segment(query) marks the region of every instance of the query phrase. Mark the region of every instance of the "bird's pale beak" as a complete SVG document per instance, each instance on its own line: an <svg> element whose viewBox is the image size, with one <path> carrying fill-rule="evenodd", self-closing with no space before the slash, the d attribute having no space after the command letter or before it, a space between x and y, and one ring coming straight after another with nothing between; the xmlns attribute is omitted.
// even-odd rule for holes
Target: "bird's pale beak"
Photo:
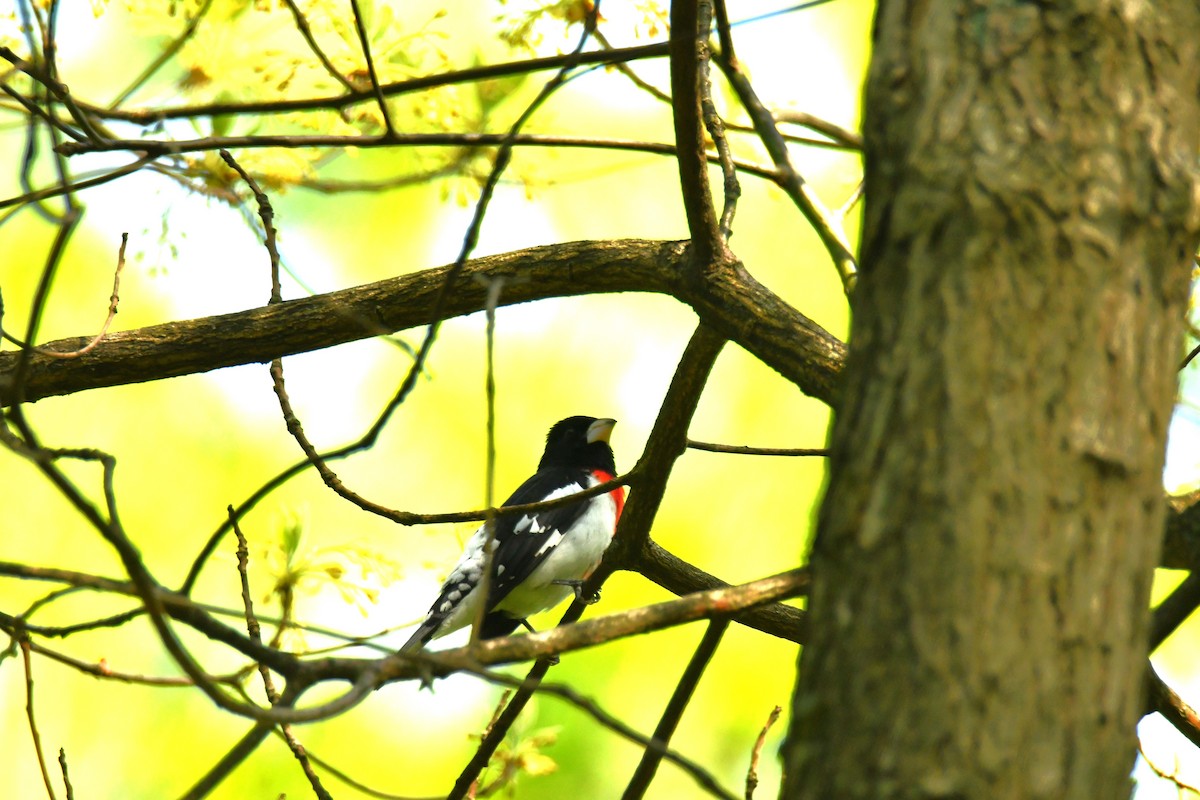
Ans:
<svg viewBox="0 0 1200 800"><path fill-rule="evenodd" d="M589 444L599 441L608 442L613 428L616 423L616 419L607 418L602 419L598 419L590 425L587 431L587 441Z"/></svg>

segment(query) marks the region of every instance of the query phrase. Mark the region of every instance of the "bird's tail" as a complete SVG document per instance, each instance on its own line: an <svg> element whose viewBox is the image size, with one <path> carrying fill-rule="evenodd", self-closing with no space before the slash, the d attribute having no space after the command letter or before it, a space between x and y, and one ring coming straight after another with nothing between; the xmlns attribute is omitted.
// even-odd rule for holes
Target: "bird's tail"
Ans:
<svg viewBox="0 0 1200 800"><path fill-rule="evenodd" d="M434 637L441 620L430 619L421 625L404 644L399 648L399 652L408 652L418 650L422 648Z"/></svg>

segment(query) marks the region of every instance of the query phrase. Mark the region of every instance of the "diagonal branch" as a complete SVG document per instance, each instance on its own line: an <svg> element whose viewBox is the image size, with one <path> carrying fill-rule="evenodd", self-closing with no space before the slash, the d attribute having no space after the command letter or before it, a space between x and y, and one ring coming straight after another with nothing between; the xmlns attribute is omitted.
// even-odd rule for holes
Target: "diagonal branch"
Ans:
<svg viewBox="0 0 1200 800"><path fill-rule="evenodd" d="M653 738L665 748L676 729L691 699L699 680L715 652L728 625L728 620L718 619L709 623L705 633L676 688L656 727ZM639 800L644 797L663 757L663 750L647 748L644 753L623 795L623 800Z"/></svg>

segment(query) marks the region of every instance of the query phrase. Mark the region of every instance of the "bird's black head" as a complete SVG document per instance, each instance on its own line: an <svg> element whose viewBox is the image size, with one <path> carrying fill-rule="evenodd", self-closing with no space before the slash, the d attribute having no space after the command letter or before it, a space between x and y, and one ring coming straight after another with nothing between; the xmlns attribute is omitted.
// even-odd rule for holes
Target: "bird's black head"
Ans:
<svg viewBox="0 0 1200 800"><path fill-rule="evenodd" d="M539 470L549 467L573 467L604 471L615 476L616 471L613 453L608 442L615 420L580 416L573 416L557 422L548 432L545 450L539 464Z"/></svg>

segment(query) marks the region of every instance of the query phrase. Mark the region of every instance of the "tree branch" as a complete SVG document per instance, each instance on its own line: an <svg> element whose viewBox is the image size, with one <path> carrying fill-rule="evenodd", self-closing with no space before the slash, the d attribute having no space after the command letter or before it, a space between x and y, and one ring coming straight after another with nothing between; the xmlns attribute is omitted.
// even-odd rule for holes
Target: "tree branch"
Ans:
<svg viewBox="0 0 1200 800"><path fill-rule="evenodd" d="M670 73L673 102L672 106L677 155L677 164L687 221L697 260L706 266L724 249L708 183L706 151L701 112L701 64L707 60L708 50L707 41L698 37L698 4L690 2L671 3Z"/></svg>
<svg viewBox="0 0 1200 800"><path fill-rule="evenodd" d="M683 279L689 248L682 242L621 240L557 244L472 260L463 269L443 310L447 318L482 310L486 291L479 278L508 276L502 304L509 305L541 299L601 293L635 291L669 295L692 307L709 327L748 350L808 394L832 405L846 346L756 281L738 264L724 265L693 282ZM109 334L87 357L65 361L31 354L23 398L29 401L86 390L163 379L316 350L427 323L449 267L439 267L357 287L250 310ZM22 351L0 353L0 406L14 403L13 373ZM41 345L44 350L73 351L87 343L87 337L73 337Z"/></svg>
<svg viewBox="0 0 1200 800"><path fill-rule="evenodd" d="M727 617L737 621L748 610L797 596L807 590L808 576L804 570L793 570L737 586L727 586L540 632L482 641L475 646L437 652L392 657L386 660L379 672L380 683L422 677L440 677L462 669L532 660L588 648L624 637L643 634L700 620ZM365 660L350 657L306 660L297 674L301 682L312 683L318 680L355 680Z"/></svg>
<svg viewBox="0 0 1200 800"><path fill-rule="evenodd" d="M663 757L663 752L675 731L702 675L718 646L728 624L728 620L718 618L710 623L662 715L653 735L654 741L661 743L663 750L647 748L644 753L623 795L623 800L639 800L644 797Z"/></svg>

